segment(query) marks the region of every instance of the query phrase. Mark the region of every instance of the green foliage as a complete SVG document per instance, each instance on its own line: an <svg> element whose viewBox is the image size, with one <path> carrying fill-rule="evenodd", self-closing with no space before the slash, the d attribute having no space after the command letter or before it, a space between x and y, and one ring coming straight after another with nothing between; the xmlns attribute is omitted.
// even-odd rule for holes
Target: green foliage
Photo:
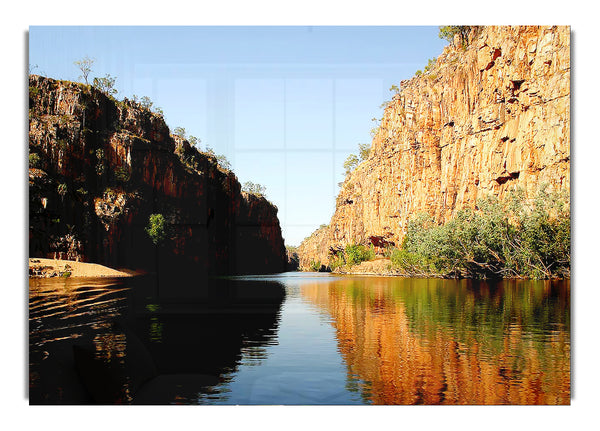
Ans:
<svg viewBox="0 0 600 431"><path fill-rule="evenodd" d="M346 263L351 266L358 264L363 261L366 261L374 259L375 255L374 251L372 247L368 247L360 244L354 244L352 245L347 245L344 251L344 255Z"/></svg>
<svg viewBox="0 0 600 431"><path fill-rule="evenodd" d="M358 157L354 154L350 154L343 164L346 174L347 175L351 172L358 166L359 162L359 161Z"/></svg>
<svg viewBox="0 0 600 431"><path fill-rule="evenodd" d="M180 137L185 139L186 135L186 131L185 128L181 127L177 127L173 130L173 134Z"/></svg>
<svg viewBox="0 0 600 431"><path fill-rule="evenodd" d="M197 137L190 135L188 139L189 143L193 146L195 147L195 146L199 145L201 141Z"/></svg>
<svg viewBox="0 0 600 431"><path fill-rule="evenodd" d="M216 158L218 165L224 169L229 170L231 170L231 165L225 155L217 155ZM264 189L263 192L264 194Z"/></svg>
<svg viewBox="0 0 600 431"><path fill-rule="evenodd" d="M330 258L329 263L329 265L332 271L338 268L343 267L346 263L344 259L343 253L340 253Z"/></svg>
<svg viewBox="0 0 600 431"><path fill-rule="evenodd" d="M103 149L100 148L95 151L97 162L95 166L95 169L98 176L102 176L104 174L105 170L105 166L104 153Z"/></svg>
<svg viewBox="0 0 600 431"><path fill-rule="evenodd" d="M423 71L422 73L422 70L418 70L415 72L415 76L419 76L422 75Z"/></svg>
<svg viewBox="0 0 600 431"><path fill-rule="evenodd" d="M30 154L29 155L29 167L32 168L39 168L41 164L41 159L38 153L32 153Z"/></svg>
<svg viewBox="0 0 600 431"><path fill-rule="evenodd" d="M358 144L359 150L359 157L360 161L364 161L365 160L369 157L371 149L370 145L366 144L362 144L360 143Z"/></svg>
<svg viewBox="0 0 600 431"><path fill-rule="evenodd" d="M390 91L394 92L395 94L399 94L400 92L400 91L399 87L394 84L394 85L391 86L389 90Z"/></svg>
<svg viewBox="0 0 600 431"><path fill-rule="evenodd" d="M60 183L57 187L57 191L60 196L63 197L67 194L68 190L68 188L66 184L64 183Z"/></svg>
<svg viewBox="0 0 600 431"><path fill-rule="evenodd" d="M332 270L345 266L353 266L365 261L373 260L375 257L375 252L372 246L367 246L360 244L352 244L346 246L344 250L336 252L334 255L330 256L329 265Z"/></svg>
<svg viewBox="0 0 600 431"><path fill-rule="evenodd" d="M368 158L371 150L370 145L358 143L359 150L359 154L358 156L354 154L350 154L344 162L343 166L345 170L345 174L347 175L353 171L360 163Z"/></svg>
<svg viewBox="0 0 600 431"><path fill-rule="evenodd" d="M266 191L266 187L259 184L248 181L242 185L242 191L261 197L263 197Z"/></svg>
<svg viewBox="0 0 600 431"><path fill-rule="evenodd" d="M319 272L322 266L320 261L316 261L312 260L311 261L309 265L309 269L314 272Z"/></svg>
<svg viewBox="0 0 600 431"><path fill-rule="evenodd" d="M436 58L432 58L428 60L428 64L425 66L424 71L426 73L430 72L435 66L436 62Z"/></svg>
<svg viewBox="0 0 600 431"><path fill-rule="evenodd" d="M471 26L440 26L438 35L440 39L443 39L453 44L455 35L459 34L461 43L465 47L468 43L468 37L471 30Z"/></svg>
<svg viewBox="0 0 600 431"><path fill-rule="evenodd" d="M82 75L78 78L84 80L86 85L88 85L88 76L91 71L92 71L91 67L95 60L91 59L87 56L82 59L83 60L75 61L74 63L81 71Z"/></svg>
<svg viewBox="0 0 600 431"><path fill-rule="evenodd" d="M164 215L160 214L152 214L150 215L148 224L145 229L148 235L154 244L158 245L164 241L167 235L166 230L166 221Z"/></svg>
<svg viewBox="0 0 600 431"><path fill-rule="evenodd" d="M477 210L463 209L444 225L437 225L432 218L424 214L420 214L408 223L406 236L402 248L391 253L392 265L412 274L435 274L447 276L464 276L478 278L523 277L536 279L558 277L568 277L570 273L570 211L568 195L560 193L547 193L543 187L533 200L526 200L522 191L515 192L503 202L492 196L479 201Z"/></svg>
<svg viewBox="0 0 600 431"><path fill-rule="evenodd" d="M35 98L39 95L40 91L38 87L30 86L29 87L29 95L31 98Z"/></svg>
<svg viewBox="0 0 600 431"><path fill-rule="evenodd" d="M85 188L81 187L76 190L76 191L79 196L83 199L87 198L88 192Z"/></svg>
<svg viewBox="0 0 600 431"><path fill-rule="evenodd" d="M426 267L426 263L423 257L415 253L407 251L408 250L401 248L403 249L395 249L391 250L390 255L390 259L393 266L395 267L404 269L406 272L412 275L417 275L423 272L422 268Z"/></svg>
<svg viewBox="0 0 600 431"><path fill-rule="evenodd" d="M145 96L144 96L140 99L140 103L143 108L150 110L153 105L153 103L149 97Z"/></svg>
<svg viewBox="0 0 600 431"><path fill-rule="evenodd" d="M115 180L120 183L126 183L130 181L131 175L128 166L120 166L115 169Z"/></svg>
<svg viewBox="0 0 600 431"><path fill-rule="evenodd" d="M114 96L118 91L114 87L116 81L116 77L111 77L110 74L106 74L104 77L98 78L94 78L92 86L108 96Z"/></svg>

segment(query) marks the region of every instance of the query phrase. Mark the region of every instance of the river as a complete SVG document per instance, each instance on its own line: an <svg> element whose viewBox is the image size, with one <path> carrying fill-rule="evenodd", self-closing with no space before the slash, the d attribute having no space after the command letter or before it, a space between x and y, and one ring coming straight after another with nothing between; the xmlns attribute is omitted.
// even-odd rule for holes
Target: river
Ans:
<svg viewBox="0 0 600 431"><path fill-rule="evenodd" d="M242 405L459 404L570 404L570 282L517 280L491 281L394 278L390 277L342 276L320 273L292 272L266 276L233 277L189 284L155 284L150 276L125 279L30 279L29 344L29 396L31 404L238 404Z"/></svg>

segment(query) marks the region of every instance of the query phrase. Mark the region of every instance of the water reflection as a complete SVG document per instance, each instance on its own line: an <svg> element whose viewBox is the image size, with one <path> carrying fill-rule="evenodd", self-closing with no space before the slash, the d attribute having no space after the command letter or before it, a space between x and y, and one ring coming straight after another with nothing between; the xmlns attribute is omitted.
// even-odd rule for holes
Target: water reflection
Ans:
<svg viewBox="0 0 600 431"><path fill-rule="evenodd" d="M570 282L507 281L498 283L365 277L336 277L325 274L292 273L273 276L232 278L171 286L142 277L128 280L30 279L30 404L130 403L135 404L568 404L570 400Z"/></svg>
<svg viewBox="0 0 600 431"><path fill-rule="evenodd" d="M508 281L497 283L461 281L381 278L349 278L335 279L325 288L319 284L304 284L302 295L331 315L339 350L347 366L349 390L360 390L365 402L377 404L568 404L570 400L570 351L569 282Z"/></svg>
<svg viewBox="0 0 600 431"><path fill-rule="evenodd" d="M122 287L116 279L84 279L54 278L50 279L29 279L29 336L30 384L29 396L31 404L48 404L89 402L90 398L76 370L72 347L84 344L94 346L98 356L108 363L113 362L122 362L125 355L125 338L122 332L114 331L111 322L120 316L125 306L126 288ZM123 389L127 394L127 386Z"/></svg>
<svg viewBox="0 0 600 431"><path fill-rule="evenodd" d="M264 345L275 342L280 308L286 293L281 285L273 282L254 283L218 279L207 285L178 286L178 292L193 291L176 299L172 293L161 295L152 279L142 277L128 280L60 279L30 279L30 404L82 404L89 403L112 404L185 404L196 403L211 392L211 388L227 380L239 365L242 356L255 359L257 364L265 358Z"/></svg>

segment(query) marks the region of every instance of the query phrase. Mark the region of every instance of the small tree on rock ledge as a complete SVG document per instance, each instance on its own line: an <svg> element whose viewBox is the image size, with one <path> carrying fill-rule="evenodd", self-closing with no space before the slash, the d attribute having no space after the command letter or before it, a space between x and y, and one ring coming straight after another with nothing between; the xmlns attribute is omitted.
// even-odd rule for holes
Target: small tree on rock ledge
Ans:
<svg viewBox="0 0 600 431"><path fill-rule="evenodd" d="M263 197L266 191L266 187L249 181L246 181L242 186L242 191L261 197Z"/></svg>

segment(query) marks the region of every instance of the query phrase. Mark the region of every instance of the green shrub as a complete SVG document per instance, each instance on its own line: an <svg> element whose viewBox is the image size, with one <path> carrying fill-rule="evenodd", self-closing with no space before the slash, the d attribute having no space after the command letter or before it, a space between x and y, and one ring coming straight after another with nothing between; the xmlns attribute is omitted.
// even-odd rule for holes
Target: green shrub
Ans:
<svg viewBox="0 0 600 431"><path fill-rule="evenodd" d="M347 175L355 169L358 165L360 161L358 157L354 154L350 154L345 161L343 165L344 168Z"/></svg>
<svg viewBox="0 0 600 431"><path fill-rule="evenodd" d="M126 166L120 166L115 169L115 180L120 183L126 183L130 181L131 175L128 167Z"/></svg>
<svg viewBox="0 0 600 431"><path fill-rule="evenodd" d="M97 162L95 166L95 169L98 176L102 176L104 174L105 170L105 164L104 153L103 149L100 148L95 151Z"/></svg>
<svg viewBox="0 0 600 431"><path fill-rule="evenodd" d="M227 170L231 170L231 165L229 161L227 159L225 155L217 155L216 157L218 165L224 169ZM266 189L263 186L263 190L261 194L263 194Z"/></svg>
<svg viewBox="0 0 600 431"><path fill-rule="evenodd" d="M29 167L32 168L39 168L41 164L41 159L38 153L32 153L30 154L29 155Z"/></svg>
<svg viewBox="0 0 600 431"><path fill-rule="evenodd" d="M320 261L316 261L312 260L311 261L309 265L309 269L314 272L319 272L322 266Z"/></svg>
<svg viewBox="0 0 600 431"><path fill-rule="evenodd" d="M250 181L246 181L242 186L242 191L259 197L263 197L264 196L266 191L266 187L257 183L254 183Z"/></svg>
<svg viewBox="0 0 600 431"><path fill-rule="evenodd" d="M148 224L145 230L154 244L158 245L163 242L166 237L166 224L165 217L161 214L151 214L149 218Z"/></svg>
<svg viewBox="0 0 600 431"><path fill-rule="evenodd" d="M421 214L408 223L406 236L402 248L392 252L391 259L394 266L408 272L436 274L446 276L463 276L479 278L508 277L547 278L570 276L570 211L568 194L560 193L547 193L543 187L533 200L527 200L522 192L514 192L503 202L492 196L479 201L476 209L463 209L444 225L437 225L431 217Z"/></svg>
<svg viewBox="0 0 600 431"><path fill-rule="evenodd" d="M358 264L363 261L366 261L374 259L375 255L373 248L358 244L354 244L346 246L344 253L346 264L352 266Z"/></svg>
<svg viewBox="0 0 600 431"><path fill-rule="evenodd" d="M466 47L468 43L468 37L471 30L471 26L439 26L439 32L438 37L441 39L447 40L448 42L453 43L455 35L460 35L460 39L461 45Z"/></svg>
<svg viewBox="0 0 600 431"><path fill-rule="evenodd" d="M66 184L64 183L60 183L57 187L57 191L60 196L63 197L67 194L68 190L68 188Z"/></svg>
<svg viewBox="0 0 600 431"><path fill-rule="evenodd" d="M36 98L40 92L40 90L38 87L30 86L29 87L29 94L31 98Z"/></svg>
<svg viewBox="0 0 600 431"><path fill-rule="evenodd" d="M329 265L332 271L338 268L343 267L346 263L344 259L343 253L340 253L330 258Z"/></svg>
<svg viewBox="0 0 600 431"><path fill-rule="evenodd" d="M111 97L118 93L118 91L115 87L115 83L116 79L115 77L111 77L110 74L106 74L104 77L94 78L92 86L108 96Z"/></svg>

